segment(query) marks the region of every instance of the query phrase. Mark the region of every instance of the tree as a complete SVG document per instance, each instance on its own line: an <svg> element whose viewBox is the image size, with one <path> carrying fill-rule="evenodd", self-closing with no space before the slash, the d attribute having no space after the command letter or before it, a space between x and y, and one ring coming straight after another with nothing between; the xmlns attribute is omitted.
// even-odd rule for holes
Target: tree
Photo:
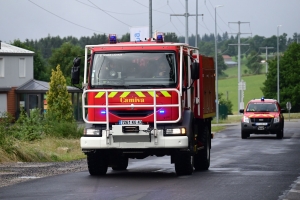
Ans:
<svg viewBox="0 0 300 200"><path fill-rule="evenodd" d="M247 67L252 74L260 74L263 66L261 63L262 58L259 55L258 57L258 53L254 51L252 51L248 56L248 58L246 64Z"/></svg>
<svg viewBox="0 0 300 200"><path fill-rule="evenodd" d="M43 58L40 52L38 51L36 52L35 53L33 58L34 72L34 79L44 81L49 81L49 73L47 72L47 68L45 67L45 63ZM14 40L14 41L12 44L12 45L25 49L32 51L35 51L33 47L30 47L23 43L19 40Z"/></svg>
<svg viewBox="0 0 300 200"><path fill-rule="evenodd" d="M280 72L279 77L280 99L280 104L284 109L286 102L291 102L292 106L292 112L300 112L300 97L299 93L300 89L300 69L299 65L300 61L300 44L293 43L288 46L288 48L280 58L279 68ZM264 86L261 88L263 93L266 98L272 98L277 99L277 56L272 60L268 60L268 72L266 81L264 82Z"/></svg>
<svg viewBox="0 0 300 200"><path fill-rule="evenodd" d="M126 33L126 34L122 36L120 42L129 42L130 40L130 33Z"/></svg>
<svg viewBox="0 0 300 200"><path fill-rule="evenodd" d="M165 43L166 42L179 42L179 40L176 34L174 33L166 33L164 36Z"/></svg>
<svg viewBox="0 0 300 200"><path fill-rule="evenodd" d="M225 105L227 108L227 115L233 114L232 111L232 109L233 105L231 101L227 99L223 99L224 94L222 93L218 93L219 105Z"/></svg>
<svg viewBox="0 0 300 200"><path fill-rule="evenodd" d="M46 115L52 119L54 119L59 122L72 122L74 121L72 105L70 100L70 96L67 90L66 81L60 69L60 65L56 66L56 71L52 69L52 72L49 92L48 90L46 94L47 104L48 108L47 109Z"/></svg>
<svg viewBox="0 0 300 200"><path fill-rule="evenodd" d="M84 51L81 47L77 46L74 45L68 42L61 44L61 47L53 50L52 53L51 57L50 57L48 62L52 69L54 68L53 66L61 65L61 70L65 78L66 77L67 77L66 80L67 84L70 85L71 85L70 74L71 76L71 69L73 65L73 61L75 57L80 56L84 56ZM83 77L83 64L85 64L82 62L80 67L82 70L80 71L81 73L81 81Z"/></svg>
<svg viewBox="0 0 300 200"><path fill-rule="evenodd" d="M218 76L220 77L224 77L227 75L223 72L227 69L227 65L225 63L223 58L221 54L218 54L217 57L218 73Z"/></svg>

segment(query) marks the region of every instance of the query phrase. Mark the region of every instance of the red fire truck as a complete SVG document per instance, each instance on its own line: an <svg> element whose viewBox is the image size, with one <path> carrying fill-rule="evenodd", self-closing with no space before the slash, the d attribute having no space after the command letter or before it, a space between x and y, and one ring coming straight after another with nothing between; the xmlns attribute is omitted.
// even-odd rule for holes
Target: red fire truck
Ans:
<svg viewBox="0 0 300 200"><path fill-rule="evenodd" d="M212 136L211 131L211 122L215 114L215 75L213 58L199 55L198 49L187 44L164 42L163 34L158 33L156 38L148 39L144 41L128 42L121 43L117 41L116 35L109 35L109 43L99 45L86 45L85 50L84 75L82 101L83 117L86 127L80 141L82 151L87 155L88 170L91 175L105 175L109 166L114 170L127 170L129 159L143 159L149 156L170 156L170 160L175 166L176 175L190 175L194 170L207 170L210 165L210 153ZM72 84L79 84L80 58L76 57L72 69Z"/></svg>

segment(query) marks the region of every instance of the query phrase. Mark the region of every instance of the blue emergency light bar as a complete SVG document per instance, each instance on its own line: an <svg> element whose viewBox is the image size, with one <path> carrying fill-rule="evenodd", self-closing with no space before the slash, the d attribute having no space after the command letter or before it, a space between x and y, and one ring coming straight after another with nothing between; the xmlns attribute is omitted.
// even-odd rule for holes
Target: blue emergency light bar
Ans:
<svg viewBox="0 0 300 200"><path fill-rule="evenodd" d="M157 33L156 40L157 43L163 43L164 42L163 33Z"/></svg>
<svg viewBox="0 0 300 200"><path fill-rule="evenodd" d="M117 43L117 39L116 34L109 34L109 43L112 44L116 44Z"/></svg>

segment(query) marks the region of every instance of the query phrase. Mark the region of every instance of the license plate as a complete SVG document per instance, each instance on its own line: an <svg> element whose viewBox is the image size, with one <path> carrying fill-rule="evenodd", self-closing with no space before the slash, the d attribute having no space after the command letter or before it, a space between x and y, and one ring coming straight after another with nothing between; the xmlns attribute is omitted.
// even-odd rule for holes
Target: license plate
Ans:
<svg viewBox="0 0 300 200"><path fill-rule="evenodd" d="M265 126L269 123L256 123L257 126Z"/></svg>
<svg viewBox="0 0 300 200"><path fill-rule="evenodd" d="M142 124L142 120L120 120L119 123L119 125L133 125Z"/></svg>
<svg viewBox="0 0 300 200"><path fill-rule="evenodd" d="M258 130L264 130L266 128L263 126L258 126Z"/></svg>

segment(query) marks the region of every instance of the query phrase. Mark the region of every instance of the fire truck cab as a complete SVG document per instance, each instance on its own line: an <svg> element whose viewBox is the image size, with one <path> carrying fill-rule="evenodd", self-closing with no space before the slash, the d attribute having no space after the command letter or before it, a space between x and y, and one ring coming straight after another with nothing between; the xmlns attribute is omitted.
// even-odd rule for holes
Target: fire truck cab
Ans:
<svg viewBox="0 0 300 200"><path fill-rule="evenodd" d="M182 43L170 43L164 42L163 34L157 34L157 38L144 41L118 43L116 35L109 35L109 44L87 45L85 49L83 90L82 99L83 119L86 125L83 135L80 141L81 149L87 156L88 169L91 175L105 175L109 166L114 170L125 170L128 165L128 159L141 159L151 156L170 156L171 163L175 164L176 175L190 175L194 170L208 170L210 163L211 135L211 121L215 114L215 76L213 59L199 54L198 49ZM79 72L80 58L76 57L74 61L71 80L73 84L79 84Z"/></svg>

